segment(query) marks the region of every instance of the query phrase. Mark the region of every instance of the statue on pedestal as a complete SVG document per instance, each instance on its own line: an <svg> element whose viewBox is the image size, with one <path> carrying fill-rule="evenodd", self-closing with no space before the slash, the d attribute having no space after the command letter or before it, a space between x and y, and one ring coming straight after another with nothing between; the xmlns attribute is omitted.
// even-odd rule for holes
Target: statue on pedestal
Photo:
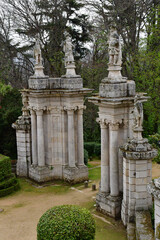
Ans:
<svg viewBox="0 0 160 240"><path fill-rule="evenodd" d="M35 65L42 66L42 57L40 44L40 40L37 38L35 43L34 50L34 57L36 62Z"/></svg>
<svg viewBox="0 0 160 240"><path fill-rule="evenodd" d="M43 77L45 76L43 70L44 68L42 62L42 56L40 42L39 38L37 36L34 48L34 52L35 64L34 70L35 70L34 76L39 77Z"/></svg>
<svg viewBox="0 0 160 240"><path fill-rule="evenodd" d="M138 128L142 129L143 121L143 105L139 98L138 99L138 95L136 95L135 99L134 108L135 124L134 128Z"/></svg>
<svg viewBox="0 0 160 240"><path fill-rule="evenodd" d="M73 46L71 37L69 33L65 32L65 34L64 34L66 38L63 46L63 50L65 54L65 68L67 69L66 76L76 76L75 67L75 65L73 53Z"/></svg>
<svg viewBox="0 0 160 240"><path fill-rule="evenodd" d="M121 66L122 62L122 54L121 47L120 38L115 27L112 26L110 32L109 39L108 44L109 42L109 65L116 65Z"/></svg>

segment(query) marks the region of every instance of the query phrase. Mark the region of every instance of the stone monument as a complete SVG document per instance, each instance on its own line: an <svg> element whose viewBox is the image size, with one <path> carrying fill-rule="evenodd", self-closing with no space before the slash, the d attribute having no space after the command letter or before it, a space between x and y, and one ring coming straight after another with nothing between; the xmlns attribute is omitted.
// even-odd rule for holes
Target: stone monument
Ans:
<svg viewBox="0 0 160 240"><path fill-rule="evenodd" d="M121 48L120 38L115 27L112 25L109 38L109 52L108 77L104 78L101 83L99 89L99 95L89 98L89 100L99 107L99 118L96 120L100 123L101 131L101 179L99 192L96 199L97 209L115 218L120 217L121 213L121 207L123 187L123 157L119 147L123 145L128 139L133 137L132 127L134 119L133 113L134 109L135 87L134 81L127 80L126 78L122 77L121 72L122 57Z"/></svg>
<svg viewBox="0 0 160 240"><path fill-rule="evenodd" d="M83 88L83 83L82 79L78 74L76 76L74 59L72 49L71 37L67 34L64 47L65 57L66 75L59 78L50 78L44 74L43 69L41 49L39 40L37 38L34 50L35 62L35 74L29 78L29 89L22 90L23 106L23 115L12 125L16 129L17 139L17 151L18 155L17 170L17 174L20 176L26 176L38 182L42 182L57 179L63 179L70 182L80 182L88 179L88 169L84 164L83 133L83 109L85 108L83 99L85 95L91 92L91 90Z"/></svg>
<svg viewBox="0 0 160 240"><path fill-rule="evenodd" d="M123 222L126 227L128 223L135 223L135 216L137 211L144 211L148 210L152 208L152 200L151 196L147 191L147 184L151 181L152 177L152 160L157 154L156 150L152 148L150 144L148 143L148 139L144 139L142 136L143 126L142 128L143 120L143 102L147 101L147 97L142 93L135 96L134 105L134 117L133 134L133 138L128 140L128 142L121 149L123 153L123 197L121 217Z"/></svg>

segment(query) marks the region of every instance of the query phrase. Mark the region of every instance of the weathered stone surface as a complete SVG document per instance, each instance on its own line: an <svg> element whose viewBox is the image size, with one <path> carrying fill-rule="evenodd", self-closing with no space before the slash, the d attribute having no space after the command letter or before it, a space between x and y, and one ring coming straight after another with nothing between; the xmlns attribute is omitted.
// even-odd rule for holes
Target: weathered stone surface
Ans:
<svg viewBox="0 0 160 240"><path fill-rule="evenodd" d="M116 219L119 219L121 214L121 204L122 198L121 196L115 197L110 196L109 194L103 193L100 191L99 192L97 195L96 200L96 206L97 210Z"/></svg>
<svg viewBox="0 0 160 240"><path fill-rule="evenodd" d="M45 89L49 89L49 78L48 76L40 77L31 76L29 80L28 79L29 89L38 89L36 90Z"/></svg>
<svg viewBox="0 0 160 240"><path fill-rule="evenodd" d="M130 240L136 240L136 234L135 227L135 223L128 223L127 228L127 239Z"/></svg>
<svg viewBox="0 0 160 240"><path fill-rule="evenodd" d="M151 219L150 213L147 211L138 211L137 210L135 219L136 225L136 240L154 240L154 232L152 228Z"/></svg>

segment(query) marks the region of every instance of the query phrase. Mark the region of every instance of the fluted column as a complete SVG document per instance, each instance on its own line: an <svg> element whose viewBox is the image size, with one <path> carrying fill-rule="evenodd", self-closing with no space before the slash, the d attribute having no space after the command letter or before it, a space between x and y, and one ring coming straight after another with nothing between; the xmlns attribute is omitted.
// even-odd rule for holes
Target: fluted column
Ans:
<svg viewBox="0 0 160 240"><path fill-rule="evenodd" d="M84 151L83 136L83 107L77 110L79 111L77 113L78 117L78 132L77 136L78 140L77 142L78 148L78 166L84 166Z"/></svg>
<svg viewBox="0 0 160 240"><path fill-rule="evenodd" d="M100 120L101 134L101 191L107 193L109 193L109 176L110 178L109 173L109 138L108 125L104 120Z"/></svg>
<svg viewBox="0 0 160 240"><path fill-rule="evenodd" d="M110 183L110 195L113 196L118 196L119 194L119 173L118 156L118 135L119 123L117 122L115 123L110 123L109 128L110 144L109 143L110 149Z"/></svg>
<svg viewBox="0 0 160 240"><path fill-rule="evenodd" d="M68 121L68 155L69 167L75 167L75 133L74 118L74 109L67 109Z"/></svg>
<svg viewBox="0 0 160 240"><path fill-rule="evenodd" d="M32 163L33 165L37 165L38 164L37 151L37 119L36 114L34 110L31 110L31 126L32 142Z"/></svg>
<svg viewBox="0 0 160 240"><path fill-rule="evenodd" d="M45 156L44 141L44 136L43 121L43 110L38 110L36 111L37 117L37 140L38 156L38 166L45 166Z"/></svg>

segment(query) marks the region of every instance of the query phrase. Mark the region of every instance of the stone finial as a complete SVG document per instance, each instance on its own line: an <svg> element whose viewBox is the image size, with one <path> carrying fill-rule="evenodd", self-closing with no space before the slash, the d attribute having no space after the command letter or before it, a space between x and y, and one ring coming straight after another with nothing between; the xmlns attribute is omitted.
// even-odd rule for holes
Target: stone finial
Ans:
<svg viewBox="0 0 160 240"><path fill-rule="evenodd" d="M69 33L65 32L65 34L64 34L66 39L65 40L63 47L63 50L65 54L65 61L66 75L64 76L77 76L75 70L75 63L73 53L72 47L73 47L72 41L71 37Z"/></svg>
<svg viewBox="0 0 160 240"><path fill-rule="evenodd" d="M108 78L115 79L122 79L121 71L122 59L122 53L121 48L120 37L117 32L117 30L115 26L111 26L110 30L109 39L108 41L109 45L108 52L109 50L109 65L108 63L109 69L108 67L109 73Z"/></svg>
<svg viewBox="0 0 160 240"><path fill-rule="evenodd" d="M42 64L42 59L43 61L42 56L40 42L39 38L37 36L34 48L34 53L35 63L34 72L35 70L34 76L37 77L43 77L45 76L43 70L44 68Z"/></svg>

